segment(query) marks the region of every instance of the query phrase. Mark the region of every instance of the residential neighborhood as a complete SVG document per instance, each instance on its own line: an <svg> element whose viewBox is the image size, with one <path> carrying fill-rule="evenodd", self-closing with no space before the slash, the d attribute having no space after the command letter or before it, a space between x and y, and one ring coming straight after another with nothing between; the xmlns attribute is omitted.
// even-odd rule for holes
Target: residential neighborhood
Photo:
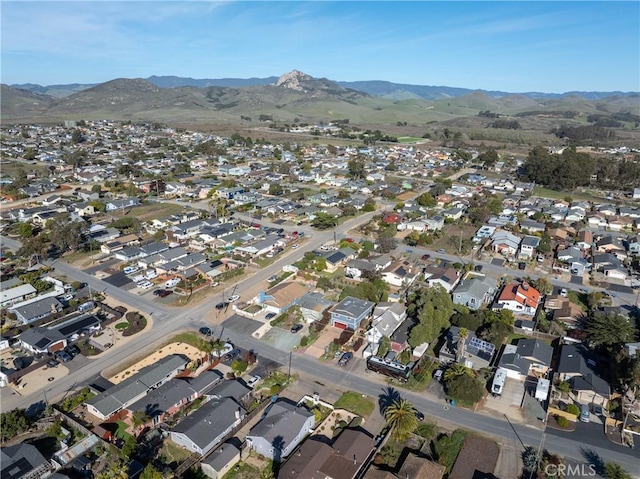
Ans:
<svg viewBox="0 0 640 479"><path fill-rule="evenodd" d="M383 143L365 147L247 141L152 124L102 120L62 126L21 125L1 128L4 158L11 167L2 172L0 294L2 333L0 340L0 392L7 423L2 435L2 462L43 477L101 477L120 466L133 478L152 468L164 477L282 477L350 479L372 477L517 477L527 469L527 453L542 461L564 461L559 455L490 432L498 421L551 443L589 444L635 463L640 425L638 333L640 298L640 204L632 191L554 198L517 176L525 158L510 158L498 168L474 163L481 152L470 150L466 163L450 148L429 144ZM17 439L37 432L55 438L51 451ZM468 430L468 414L483 418L487 430ZM458 451L451 457L431 453L448 446ZM470 468L484 450L486 462L481 468Z"/></svg>

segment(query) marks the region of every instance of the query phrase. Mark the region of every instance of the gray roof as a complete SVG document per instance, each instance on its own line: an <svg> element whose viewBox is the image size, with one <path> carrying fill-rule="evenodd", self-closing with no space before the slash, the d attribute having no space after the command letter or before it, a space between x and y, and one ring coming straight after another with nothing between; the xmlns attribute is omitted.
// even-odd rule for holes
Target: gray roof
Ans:
<svg viewBox="0 0 640 479"><path fill-rule="evenodd" d="M375 305L375 303L349 296L346 296L343 300L336 304L332 310L333 313L340 314L348 317L357 318L364 314L367 311L372 309Z"/></svg>
<svg viewBox="0 0 640 479"><path fill-rule="evenodd" d="M57 330L51 330L41 327L34 327L28 329L19 335L18 338L24 343L34 347L40 350L45 350L52 344L59 341L65 340L66 338L64 334Z"/></svg>
<svg viewBox="0 0 640 479"><path fill-rule="evenodd" d="M466 278L459 283L453 292L456 294L466 294L473 297L482 299L490 291L495 288L495 282L487 278L480 278L476 276Z"/></svg>
<svg viewBox="0 0 640 479"><path fill-rule="evenodd" d="M44 456L39 452L35 446L28 444L23 443L6 447L0 449L0 463L2 466L2 479L18 479L33 474L35 470L41 467L46 467L50 465Z"/></svg>
<svg viewBox="0 0 640 479"><path fill-rule="evenodd" d="M181 433L185 435L203 451L209 446L213 439L218 436L221 432L227 430L236 420L236 412L240 410L243 414L244 410L233 399L225 398L219 401L213 400L206 403L173 428L173 432Z"/></svg>
<svg viewBox="0 0 640 479"><path fill-rule="evenodd" d="M240 454L240 451L237 447L230 443L223 443L216 449L202 462L208 465L216 471L221 471L221 469L229 463L236 455Z"/></svg>
<svg viewBox="0 0 640 479"><path fill-rule="evenodd" d="M325 298L323 294L319 292L309 292L300 297L298 304L299 308L314 310L321 309L325 309L335 303Z"/></svg>
<svg viewBox="0 0 640 479"><path fill-rule="evenodd" d="M499 367L511 370L516 371L523 375L527 375L531 364L530 361L517 354L517 346L509 344L505 346L504 350L499 362Z"/></svg>
<svg viewBox="0 0 640 479"><path fill-rule="evenodd" d="M215 396L222 398L231 398L238 401L249 393L251 389L247 387L239 381L234 379L235 380L228 380L224 381L219 384L212 390L208 392L208 395Z"/></svg>
<svg viewBox="0 0 640 479"><path fill-rule="evenodd" d="M520 356L535 358L538 362L550 367L553 352L553 348L549 345L537 339L523 338L518 341L517 348L517 352Z"/></svg>
<svg viewBox="0 0 640 479"><path fill-rule="evenodd" d="M200 375L193 378L174 378L168 381L157 388L148 392L146 396L140 399L126 408L132 411L143 411L152 417L162 414L179 402L196 394L202 394L204 390L214 386L216 382L221 380L222 375L216 371L205 371Z"/></svg>
<svg viewBox="0 0 640 479"><path fill-rule="evenodd" d="M17 314L27 322L46 313L51 313L54 309L58 310L62 308L62 304L54 297L48 297L17 307L10 308Z"/></svg>
<svg viewBox="0 0 640 479"><path fill-rule="evenodd" d="M598 376L594 370L588 365L585 357L589 352L581 345L563 345L561 350L557 373L577 374L571 380L572 390L592 390L604 397L609 397L610 391L610 386L605 380Z"/></svg>
<svg viewBox="0 0 640 479"><path fill-rule="evenodd" d="M94 407L104 416L109 416L119 410L130 405L135 398L161 382L174 372L185 367L190 360L180 355L175 354L164 357L152 365L144 367L136 374L110 388L104 392L92 398L86 402Z"/></svg>
<svg viewBox="0 0 640 479"><path fill-rule="evenodd" d="M270 443L274 443L275 439L278 437L283 449L296 438L300 432L304 424L313 414L303 407L299 407L294 403L284 400L280 400L270 406L266 414L261 421L252 428L246 437L260 437Z"/></svg>

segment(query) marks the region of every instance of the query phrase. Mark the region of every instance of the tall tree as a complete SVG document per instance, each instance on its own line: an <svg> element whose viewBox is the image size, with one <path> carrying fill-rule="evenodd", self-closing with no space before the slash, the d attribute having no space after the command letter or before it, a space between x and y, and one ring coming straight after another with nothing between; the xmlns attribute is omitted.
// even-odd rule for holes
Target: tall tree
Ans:
<svg viewBox="0 0 640 479"><path fill-rule="evenodd" d="M405 399L397 399L385 409L384 414L386 422L390 426L393 436L399 440L404 440L414 431L418 424L417 412L414 406Z"/></svg>
<svg viewBox="0 0 640 479"><path fill-rule="evenodd" d="M473 370L461 363L454 363L445 371L444 376L445 381L448 382L458 377L463 376L468 376L473 377L474 375Z"/></svg>
<svg viewBox="0 0 640 479"><path fill-rule="evenodd" d="M458 334L459 338L457 343L456 354L456 359L459 364L464 357L466 342L468 335L468 331L465 327L461 327Z"/></svg>
<svg viewBox="0 0 640 479"><path fill-rule="evenodd" d="M610 313L594 312L587 320L585 327L585 331L590 342L597 346L602 346L613 349L633 340L634 334L634 329L629 319L623 315L614 313Z"/></svg>

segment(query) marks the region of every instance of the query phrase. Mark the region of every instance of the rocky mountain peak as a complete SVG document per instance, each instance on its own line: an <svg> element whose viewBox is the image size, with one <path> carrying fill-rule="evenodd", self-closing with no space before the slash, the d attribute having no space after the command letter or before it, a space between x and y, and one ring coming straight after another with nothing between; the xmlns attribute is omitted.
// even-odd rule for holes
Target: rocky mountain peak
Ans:
<svg viewBox="0 0 640 479"><path fill-rule="evenodd" d="M278 86L294 90L304 92L309 90L302 83L307 82L313 80L313 77L297 70L292 70L292 71L281 76L278 79L275 83L275 86Z"/></svg>

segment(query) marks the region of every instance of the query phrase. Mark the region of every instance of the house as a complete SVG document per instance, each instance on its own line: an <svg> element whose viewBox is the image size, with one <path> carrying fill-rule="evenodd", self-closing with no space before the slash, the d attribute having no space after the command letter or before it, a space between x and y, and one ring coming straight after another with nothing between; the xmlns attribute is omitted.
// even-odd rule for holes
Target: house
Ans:
<svg viewBox="0 0 640 479"><path fill-rule="evenodd" d="M582 230L578 232L578 233L575 245L582 250L590 250L592 247L594 241L593 234L590 230Z"/></svg>
<svg viewBox="0 0 640 479"><path fill-rule="evenodd" d="M444 343L438 352L438 359L447 362L457 362L459 358L463 363L467 364L474 369L480 369L489 366L495 353L495 346L491 343L482 340L477 337L474 331L469 331L465 343L463 356L458 353L460 338L459 334L460 328L456 326L451 326L447 332Z"/></svg>
<svg viewBox="0 0 640 479"><path fill-rule="evenodd" d="M459 271L451 267L444 267L427 266L423 270L427 283L429 287L435 287L438 285L445 289L449 293L453 290L460 280Z"/></svg>
<svg viewBox="0 0 640 479"><path fill-rule="evenodd" d="M270 405L260 421L247 433L246 440L248 447L269 459L278 462L290 455L294 450L312 430L315 425L315 416L305 408L287 400L281 399Z"/></svg>
<svg viewBox="0 0 640 479"><path fill-rule="evenodd" d="M389 337L390 341L390 351L396 354L400 353L409 347L408 341L411 329L416 325L416 321L412 318L406 318L395 330Z"/></svg>
<svg viewBox="0 0 640 479"><path fill-rule="evenodd" d="M339 250L322 251L316 252L316 255L324 258L326 263L326 272L334 272L341 266L349 260L354 258L355 254L354 250L348 247L344 247Z"/></svg>
<svg viewBox="0 0 640 479"><path fill-rule="evenodd" d="M362 479L400 479L415 478L442 479L446 471L446 467L426 458L409 451L397 472L390 471L386 469L379 469L372 462ZM400 461L404 455L401 454Z"/></svg>
<svg viewBox="0 0 640 479"><path fill-rule="evenodd" d="M371 327L366 333L366 338L369 343L378 344L383 336L390 337L394 332L406 318L406 310L403 304L387 302L388 303L378 303L373 312L373 317Z"/></svg>
<svg viewBox="0 0 640 479"><path fill-rule="evenodd" d="M190 360L183 356L174 354L164 357L153 364L143 368L123 381L109 388L103 392L85 402L87 411L102 420L106 420L118 411L124 409L145 396L151 390L158 387L177 375L185 369Z"/></svg>
<svg viewBox="0 0 640 479"><path fill-rule="evenodd" d="M368 465L368 459L374 447L374 440L370 433L360 427L343 429L337 438L330 442L324 437L312 437L305 441L289 458L280 468L278 477L296 479L352 479L358 476L362 469Z"/></svg>
<svg viewBox="0 0 640 479"><path fill-rule="evenodd" d="M2 466L2 479L23 479L43 478L50 477L54 470L53 466L38 450L34 445L24 443L20 443L15 445L3 447L0 451L0 463Z"/></svg>
<svg viewBox="0 0 640 479"><path fill-rule="evenodd" d="M18 320L22 322L22 324L28 324L38 320L46 318L63 310L63 305L54 297L47 297L27 303L21 303L9 309L16 314Z"/></svg>
<svg viewBox="0 0 640 479"><path fill-rule="evenodd" d="M120 210L137 206L141 204L140 199L133 197L131 198L127 198L115 200L112 200L106 203L106 207L105 208L107 212Z"/></svg>
<svg viewBox="0 0 640 479"><path fill-rule="evenodd" d="M230 471L232 467L240 461L240 450L233 444L229 442L225 442L217 448L201 462L200 466L203 473L208 477L212 479L218 479L223 477Z"/></svg>
<svg viewBox="0 0 640 479"><path fill-rule="evenodd" d="M26 330L18 336L21 347L22 347L36 354L53 353L64 348L67 344L67 339L62 333L56 330L51 330L41 327L34 327Z"/></svg>
<svg viewBox="0 0 640 479"><path fill-rule="evenodd" d="M149 416L153 425L163 422L166 418L172 416L188 403L202 396L207 391L209 391L222 381L222 374L216 370L207 370L195 377L181 377L173 378L156 388L150 391L142 398L126 407L127 410L132 414L138 411L143 411Z"/></svg>
<svg viewBox="0 0 640 479"><path fill-rule="evenodd" d="M540 293L526 282L514 282L504 286L492 309L507 309L512 311L516 314L534 316L540 301Z"/></svg>
<svg viewBox="0 0 640 479"><path fill-rule="evenodd" d="M383 270L381 274L383 281L384 281L391 286L396 287L405 287L411 285L418 277L420 273L418 271L414 271L411 263L407 261L397 261Z"/></svg>
<svg viewBox="0 0 640 479"><path fill-rule="evenodd" d="M452 292L452 297L453 303L463 305L470 309L475 310L479 309L484 303L488 303L492 301L496 291L495 281L485 276L469 275L459 283Z"/></svg>
<svg viewBox="0 0 640 479"><path fill-rule="evenodd" d="M210 400L175 426L170 433L171 440L177 444L204 457L222 441L225 436L241 423L245 415L245 411L233 398L224 398L220 400Z"/></svg>
<svg viewBox="0 0 640 479"><path fill-rule="evenodd" d="M506 345L498 366L507 371L507 377L523 380L532 375L539 377L544 376L550 368L553 352L553 348L549 345L536 339L524 338L518 341L517 345Z"/></svg>
<svg viewBox="0 0 640 479"><path fill-rule="evenodd" d="M365 319L369 317L373 310L375 303L368 301L348 296L331 308L330 316L330 324L340 329L350 329L355 331Z"/></svg>
<svg viewBox="0 0 640 479"><path fill-rule="evenodd" d="M559 381L568 381L573 392L576 396L577 401L584 404L596 404L605 406L610 397L610 385L596 373L596 363L589 356L587 349L582 345L571 344L562 346L558 363L557 372Z"/></svg>
<svg viewBox="0 0 640 479"><path fill-rule="evenodd" d="M253 304L262 305L265 310L276 314L280 314L297 304L302 296L307 292L307 288L301 283L294 281L285 281L269 289L266 293L262 292L252 299Z"/></svg>
<svg viewBox="0 0 640 479"><path fill-rule="evenodd" d="M506 231L496 231L492 237L492 249L493 251L501 254L506 257L514 257L519 249L519 247L521 240L518 236L512 234Z"/></svg>
<svg viewBox="0 0 640 479"><path fill-rule="evenodd" d="M310 323L321 320L324 311L335 304L334 302L324 298L324 295L320 292L308 292L301 296L298 302L298 306L303 317L307 323Z"/></svg>
<svg viewBox="0 0 640 479"><path fill-rule="evenodd" d="M13 287L4 288L4 283L2 289L0 289L0 307L5 308L24 301L35 296L37 292L36 288L29 283Z"/></svg>
<svg viewBox="0 0 640 479"><path fill-rule="evenodd" d="M533 257L540 242L540 238L536 236L530 236L528 235L521 239L520 246L518 254L518 259L530 259Z"/></svg>

